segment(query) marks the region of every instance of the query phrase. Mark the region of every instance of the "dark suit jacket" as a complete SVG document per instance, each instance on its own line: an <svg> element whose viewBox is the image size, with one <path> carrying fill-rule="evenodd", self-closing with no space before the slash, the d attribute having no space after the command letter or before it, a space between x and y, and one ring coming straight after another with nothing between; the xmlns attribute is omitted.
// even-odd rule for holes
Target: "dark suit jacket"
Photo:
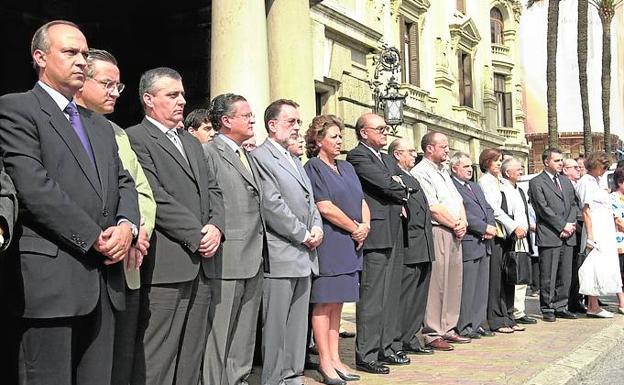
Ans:
<svg viewBox="0 0 624 385"><path fill-rule="evenodd" d="M485 240L482 238L486 231L487 225L495 226L496 222L494 216L494 211L487 201L481 187L477 184L470 181L466 182L472 190L473 194L469 191L467 186L460 183L453 177L452 179L462 197L468 224L466 233L462 240L462 253L463 261L468 261L477 259L483 257L489 252L490 240Z"/></svg>
<svg viewBox="0 0 624 385"><path fill-rule="evenodd" d="M4 230L4 244L0 245L0 251L6 250L12 239L14 224L17 218L18 206L16 193L14 185L10 177L5 172L2 160L0 160L0 219L1 225Z"/></svg>
<svg viewBox="0 0 624 385"><path fill-rule="evenodd" d="M398 239L400 222L400 211L407 198L406 188L392 178L393 175L397 175L401 172L396 163L388 154L382 154L383 162L371 151L360 143L347 154L346 160L352 164L360 180L366 201L369 207L371 216L371 228L364 245L365 250L392 248Z"/></svg>
<svg viewBox="0 0 624 385"><path fill-rule="evenodd" d="M204 152L209 163L215 171L216 182L226 192L223 196L224 207L227 214L225 218L225 241L222 247L214 257L206 260L207 272L209 278L238 279L247 279L256 275L262 262L266 244L265 225L261 209L262 205L262 192L255 161L252 157L248 156L249 163L254 175L247 170L236 153L222 140L221 135L217 135L213 141L203 145Z"/></svg>
<svg viewBox="0 0 624 385"><path fill-rule="evenodd" d="M559 237L559 235L567 223L576 223L578 210L578 205L573 186L567 177L559 174L559 179L562 191L558 191L552 179L544 171L533 178L529 183L529 198L532 204L536 214L537 235L536 242L536 246L547 247L557 247L565 244L572 247L576 242L576 233L564 240Z"/></svg>
<svg viewBox="0 0 624 385"><path fill-rule="evenodd" d="M201 230L204 225L212 224L224 232L225 224L222 192L216 182L214 171L209 167L200 144L193 136L184 131L179 134L188 162L165 134L145 117L141 123L127 129L129 139L152 189L157 206L155 228L148 255L144 260L141 271L142 281L148 284L161 284L187 282L196 278L201 264L206 264L206 259L201 257L197 251L202 237Z"/></svg>
<svg viewBox="0 0 624 385"><path fill-rule="evenodd" d="M19 217L15 231L15 238L7 257L13 268L2 270L14 275L11 283L19 306L18 310L24 317L41 318L74 316L87 314L93 310L100 298L100 275L104 272L110 298L115 308L124 309L124 281L121 262L105 268L104 257L91 248L102 230L114 225L122 216L135 224L140 223L136 191L132 179L121 166L112 128L107 120L91 111L78 107L84 128L89 138L97 167L93 165L71 125L52 98L37 84L32 90L25 93L4 95L0 100L0 145L7 173L14 181L20 206Z"/></svg>
<svg viewBox="0 0 624 385"><path fill-rule="evenodd" d="M399 249L403 254L403 263L406 265L418 263L429 262L435 260L433 241L431 215L428 202L424 193L417 179L407 172L401 172L400 176L410 192L406 205L408 218L401 218L401 233L403 237L403 250Z"/></svg>

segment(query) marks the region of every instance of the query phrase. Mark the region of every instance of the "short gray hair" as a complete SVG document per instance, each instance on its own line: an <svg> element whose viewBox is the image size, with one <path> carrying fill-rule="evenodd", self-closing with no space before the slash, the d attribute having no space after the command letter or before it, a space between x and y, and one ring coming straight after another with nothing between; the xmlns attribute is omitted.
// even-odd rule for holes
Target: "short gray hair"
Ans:
<svg viewBox="0 0 624 385"><path fill-rule="evenodd" d="M107 51L93 48L90 48L88 52L86 72L87 77L91 78L95 75L93 66L93 62L97 60L110 63L116 66L119 64L116 59L112 54Z"/></svg>
<svg viewBox="0 0 624 385"><path fill-rule="evenodd" d="M53 20L43 25L36 30L33 36L31 43L31 56L37 50L47 53L49 52L50 44L48 32L50 28L55 25L68 25L80 30L80 28L74 23L69 21L63 20ZM38 67L35 61L33 61L33 67L38 70Z"/></svg>
<svg viewBox="0 0 624 385"><path fill-rule="evenodd" d="M501 167L501 174L504 178L508 178L506 171L507 172L511 166L511 163L516 162L518 162L522 166L522 162L517 158L513 157L507 159L502 162Z"/></svg>
<svg viewBox="0 0 624 385"><path fill-rule="evenodd" d="M173 69L166 67L159 67L147 71L142 74L140 79L139 86L139 94L140 102L145 110L146 106L143 100L143 95L146 93L153 93L154 91L155 84L160 78L167 77L172 79L181 81L182 79L181 75Z"/></svg>
<svg viewBox="0 0 624 385"><path fill-rule="evenodd" d="M459 164L461 160L466 158L471 160L470 155L464 152L458 151L453 154L450 159L450 163L451 169Z"/></svg>

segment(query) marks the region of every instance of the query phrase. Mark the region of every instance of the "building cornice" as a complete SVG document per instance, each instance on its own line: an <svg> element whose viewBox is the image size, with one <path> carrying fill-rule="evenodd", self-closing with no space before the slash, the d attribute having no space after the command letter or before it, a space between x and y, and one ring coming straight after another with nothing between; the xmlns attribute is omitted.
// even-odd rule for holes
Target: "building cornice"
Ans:
<svg viewBox="0 0 624 385"><path fill-rule="evenodd" d="M373 50L378 49L379 41L382 40L383 34L368 26L344 14L342 10L334 8L330 3L320 3L313 7L310 11L312 19L324 25L328 29L353 42L360 46L365 46Z"/></svg>

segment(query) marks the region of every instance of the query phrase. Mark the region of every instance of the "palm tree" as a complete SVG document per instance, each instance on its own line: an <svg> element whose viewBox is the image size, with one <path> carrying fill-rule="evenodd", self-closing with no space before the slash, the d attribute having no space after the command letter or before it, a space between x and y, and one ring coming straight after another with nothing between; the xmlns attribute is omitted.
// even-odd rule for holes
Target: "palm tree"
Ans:
<svg viewBox="0 0 624 385"><path fill-rule="evenodd" d="M547 65L546 72L547 94L547 115L548 125L549 147L558 147L557 107L556 77L557 43L558 32L559 4L560 0L549 0L547 22L547 34L546 38L547 44ZM541 0L528 0L527 7L531 7L532 5Z"/></svg>
<svg viewBox="0 0 624 385"><path fill-rule="evenodd" d="M588 38L588 8L589 0L578 0L577 44L577 56L579 71L579 81L583 123L583 140L584 154L588 155L592 150L592 134L591 130L588 89L587 66Z"/></svg>
<svg viewBox="0 0 624 385"><path fill-rule="evenodd" d="M595 7L598 11L602 26L602 72L601 76L602 94L602 106L604 133L604 151L611 154L610 125L610 97L611 75L611 23L615 14L615 10L624 0L589 0L589 3Z"/></svg>

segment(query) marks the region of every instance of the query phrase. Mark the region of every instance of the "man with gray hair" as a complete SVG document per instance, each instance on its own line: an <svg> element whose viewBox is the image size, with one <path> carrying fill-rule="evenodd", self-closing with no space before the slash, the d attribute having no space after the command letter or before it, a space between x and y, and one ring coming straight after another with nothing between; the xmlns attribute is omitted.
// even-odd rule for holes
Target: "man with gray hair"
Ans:
<svg viewBox="0 0 624 385"><path fill-rule="evenodd" d="M444 165L448 159L449 147L448 139L443 133L429 132L421 139L421 147L424 152L423 160L412 169L411 173L418 179L426 195L432 217L435 260L432 264L432 271L423 332L426 343L434 350L454 350L450 343L469 343L470 339L459 335L456 331L460 311L462 282L462 257L461 240L466 233L467 228L466 215L461 197Z"/></svg>
<svg viewBox="0 0 624 385"><path fill-rule="evenodd" d="M491 240L496 233L496 224L492 207L488 203L480 186L472 181L473 173L472 161L467 153L457 152L451 158L451 169L453 182L462 197L467 219L467 233L462 239L462 248L463 270L460 314L457 327L460 335L476 339L486 336L493 336L492 332L481 326L487 320L487 310L489 283L489 267L491 248Z"/></svg>
<svg viewBox="0 0 624 385"><path fill-rule="evenodd" d="M132 384L197 384L208 330L208 313L211 301L211 290L208 280L208 259L213 257L219 248L225 227L222 193L216 182L215 174L206 161L200 143L186 131L178 132L176 127L182 121L185 102L181 76L173 69L162 67L147 71L140 77L139 92L146 116L141 123L127 129L128 136L148 179L157 204L156 225L150 249L142 269L143 292L137 340L139 345L135 360Z"/></svg>
<svg viewBox="0 0 624 385"><path fill-rule="evenodd" d="M530 219L527 199L525 193L517 184L524 171L522 163L516 158L512 157L503 161L501 165L501 174L504 178L501 182L501 191L504 193L507 204L506 212L513 221L516 228L521 227L525 235L521 237L516 234L512 239L522 244L524 249L531 255L532 253L532 243L528 237ZM536 324L537 320L526 315L525 310L525 302L527 285L515 285L515 289L513 311L513 317L518 324Z"/></svg>

